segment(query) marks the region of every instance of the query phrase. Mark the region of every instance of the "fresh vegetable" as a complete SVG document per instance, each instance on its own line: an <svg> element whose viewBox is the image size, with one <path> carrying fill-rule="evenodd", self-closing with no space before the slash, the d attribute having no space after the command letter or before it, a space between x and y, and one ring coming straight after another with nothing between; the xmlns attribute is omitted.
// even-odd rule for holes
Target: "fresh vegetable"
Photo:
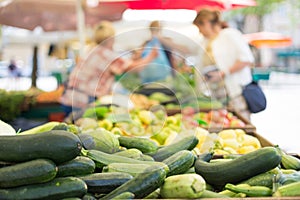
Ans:
<svg viewBox="0 0 300 200"><path fill-rule="evenodd" d="M207 190L204 190L201 196L201 198L228 198L230 197L222 194Z"/></svg>
<svg viewBox="0 0 300 200"><path fill-rule="evenodd" d="M129 192L126 192L122 193L113 198L112 199L112 200L125 199L134 199L135 195L133 193Z"/></svg>
<svg viewBox="0 0 300 200"><path fill-rule="evenodd" d="M161 162L165 163L169 168L169 173L166 175L169 176L180 174L186 172L189 168L193 166L195 159L195 158L194 154L190 151L186 150L183 150L178 152L166 159Z"/></svg>
<svg viewBox="0 0 300 200"><path fill-rule="evenodd" d="M279 187L275 193L273 195L274 197L278 197L293 196L300 196L300 182L295 182L293 183Z"/></svg>
<svg viewBox="0 0 300 200"><path fill-rule="evenodd" d="M156 199L160 198L160 188L158 188L158 189L151 193L147 196L143 199Z"/></svg>
<svg viewBox="0 0 300 200"><path fill-rule="evenodd" d="M10 162L21 162L41 158L49 159L53 161L57 164L65 162L73 159L80 154L82 145L79 139L75 134L64 131L52 130L54 131L50 131L38 134L21 135L13 136L0 136L0 160Z"/></svg>
<svg viewBox="0 0 300 200"><path fill-rule="evenodd" d="M23 135L34 134L46 132L51 130L56 126L61 123L59 122L48 122L46 123L41 125L25 131L19 133L19 135Z"/></svg>
<svg viewBox="0 0 300 200"><path fill-rule="evenodd" d="M88 175L77 177L81 179L87 184L88 188L88 192L93 193L106 194L112 191L127 182L132 179L132 176L126 173L114 172L110 172L112 173L96 173Z"/></svg>
<svg viewBox="0 0 300 200"><path fill-rule="evenodd" d="M86 150L86 155L90 158L96 163L96 167L101 168L112 163L122 163L141 164L148 164L150 165L155 164L153 165L157 164L157 162L147 161L142 161L129 158L112 154L108 154L100 151L94 150L88 150L87 152Z"/></svg>
<svg viewBox="0 0 300 200"><path fill-rule="evenodd" d="M201 160L197 159L194 166L196 173L201 175L210 184L217 186L223 186L227 183L238 183L242 181L257 175L268 171L274 168L279 164L281 160L281 156L277 149L273 147L265 147L244 155L240 157L227 162L213 163L208 163Z"/></svg>
<svg viewBox="0 0 300 200"><path fill-rule="evenodd" d="M99 129L101 130L97 130L90 132L87 133L87 134L92 136L94 140L95 144L94 148L93 149L101 151L107 153L114 153L118 151L119 151L119 142L116 136L110 132L104 129Z"/></svg>
<svg viewBox="0 0 300 200"><path fill-rule="evenodd" d="M284 168L287 169L300 170L300 159L297 158L291 155L289 155L285 153L282 150L281 152L282 158L281 163Z"/></svg>
<svg viewBox="0 0 300 200"><path fill-rule="evenodd" d="M82 200L97 200L92 194L88 193L86 194L82 197Z"/></svg>
<svg viewBox="0 0 300 200"><path fill-rule="evenodd" d="M269 188L264 186L251 186L247 184L243 184L237 185L229 184L229 183L225 185L225 188L234 192L239 193L243 193L250 197L258 197L271 196L272 194L272 189Z"/></svg>
<svg viewBox="0 0 300 200"><path fill-rule="evenodd" d="M60 199L72 197L81 197L85 195L87 191L87 187L85 183L81 179L73 177L66 177L62 178L56 178L49 182L43 183L24 186L14 188L6 189L0 189L0 199L11 200L23 200L44 199L58 200Z"/></svg>
<svg viewBox="0 0 300 200"><path fill-rule="evenodd" d="M16 132L12 126L6 123L1 120L0 121L0 135L16 135Z"/></svg>
<svg viewBox="0 0 300 200"><path fill-rule="evenodd" d="M161 186L160 191L162 197L165 198L181 198L185 199L194 198L200 198L203 193L205 189L205 181L200 175L194 174L183 174L181 175L177 175L166 178L164 184Z"/></svg>
<svg viewBox="0 0 300 200"><path fill-rule="evenodd" d="M136 176L144 172L150 165L148 164L140 164L122 163L112 163L107 166L103 168L103 172L120 172L127 173L135 177ZM156 162L155 165L165 168L166 171L169 171L169 169L167 165L163 163Z"/></svg>
<svg viewBox="0 0 300 200"><path fill-rule="evenodd" d="M61 123L60 123L52 128L52 130L63 130L74 133L75 134L79 134L81 132L80 128L73 124L67 124L63 122Z"/></svg>
<svg viewBox="0 0 300 200"><path fill-rule="evenodd" d="M279 179L279 183L283 185L291 184L292 183L296 182L300 182L300 171L296 171L295 173L289 174L281 174Z"/></svg>
<svg viewBox="0 0 300 200"><path fill-rule="evenodd" d="M130 137L120 136L118 139L120 143L120 146L126 147L127 149L134 148L138 149L144 153L151 153L156 152L158 148L157 144L153 141L149 139L145 138L135 137Z"/></svg>
<svg viewBox="0 0 300 200"><path fill-rule="evenodd" d="M247 184L251 186L264 186L272 189L274 180L279 173L280 175L280 170L277 168L274 169L264 173L259 174L248 179L240 183L243 184Z"/></svg>
<svg viewBox="0 0 300 200"><path fill-rule="evenodd" d="M155 166L150 166L144 171L145 173L140 174L116 189L107 195L102 198L105 199L111 199L124 192L130 192L134 194L136 198L140 199L145 197L154 191L162 185L166 176L167 173L164 168Z"/></svg>
<svg viewBox="0 0 300 200"><path fill-rule="evenodd" d="M44 159L38 159L36 160L30 161L10 166L6 167L0 168L0 188L4 188L15 187L19 186L46 182L51 180L55 178L57 172L57 168L56 166L52 161Z"/></svg>
<svg viewBox="0 0 300 200"><path fill-rule="evenodd" d="M195 136L186 136L177 142L161 148L154 154L151 156L157 161L162 161L166 159L176 153L182 150L192 150L197 145L198 141L197 137Z"/></svg>
<svg viewBox="0 0 300 200"><path fill-rule="evenodd" d="M140 150L133 148L132 149L128 149L123 151L120 151L113 154L116 155L130 158L139 160L140 158L141 160L142 152Z"/></svg>
<svg viewBox="0 0 300 200"><path fill-rule="evenodd" d="M87 157L79 156L74 159L70 161L58 165L58 171L57 176L60 177L73 176L77 176L89 174L93 173L95 169L95 165L94 161Z"/></svg>

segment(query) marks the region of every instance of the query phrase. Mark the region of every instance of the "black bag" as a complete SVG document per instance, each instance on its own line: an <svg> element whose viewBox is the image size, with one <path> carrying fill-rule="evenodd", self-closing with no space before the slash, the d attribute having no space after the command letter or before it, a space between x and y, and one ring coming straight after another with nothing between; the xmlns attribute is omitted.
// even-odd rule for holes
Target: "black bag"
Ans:
<svg viewBox="0 0 300 200"><path fill-rule="evenodd" d="M265 95L259 85L254 81L252 81L252 82L244 87L242 94L247 102L248 108L249 109L251 113L257 113L262 111L265 110L267 104Z"/></svg>

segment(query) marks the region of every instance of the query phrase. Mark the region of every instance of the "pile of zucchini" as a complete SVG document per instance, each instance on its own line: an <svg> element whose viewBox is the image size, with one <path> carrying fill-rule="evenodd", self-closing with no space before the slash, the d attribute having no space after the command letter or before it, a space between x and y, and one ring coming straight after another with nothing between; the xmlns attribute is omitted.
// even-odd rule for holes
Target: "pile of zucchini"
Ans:
<svg viewBox="0 0 300 200"><path fill-rule="evenodd" d="M119 143L119 148L117 152L110 150L109 134L102 141L104 145L102 149L87 148L76 134L62 130L52 130L42 133L11 136L0 136L0 199L79 199L140 199L147 198L151 199L160 198L219 198L242 197L287 196L300 196L300 160L292 156L286 154L277 147L265 147L250 153L232 158L214 160L212 153L197 155L192 151L198 143L197 137L192 135L184 137L169 146L159 147L153 141L143 138L122 136L118 138L112 134L111 140L118 139L113 144Z"/></svg>

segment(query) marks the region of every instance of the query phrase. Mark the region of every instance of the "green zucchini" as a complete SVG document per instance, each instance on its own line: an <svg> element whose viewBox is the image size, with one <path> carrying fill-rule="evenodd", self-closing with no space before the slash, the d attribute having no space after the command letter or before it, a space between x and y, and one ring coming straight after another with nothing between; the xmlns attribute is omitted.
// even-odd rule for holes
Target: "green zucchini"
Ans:
<svg viewBox="0 0 300 200"><path fill-rule="evenodd" d="M53 200L67 198L76 197L80 198L85 195L87 191L87 187L85 183L81 179L73 177L65 177L63 178L56 178L49 182L43 183L24 186L14 188L4 189L0 189L0 199L11 200L25 200L42 199L46 199Z"/></svg>
<svg viewBox="0 0 300 200"><path fill-rule="evenodd" d="M92 194L88 193L86 194L82 197L82 200L97 200Z"/></svg>
<svg viewBox="0 0 300 200"><path fill-rule="evenodd" d="M89 151L85 151L88 157L92 159L96 164L96 167L101 168L108 165L112 163L123 163L140 164L155 164L158 162L146 161L142 161L117 155L112 154L108 154L100 151L94 150L87 150Z"/></svg>
<svg viewBox="0 0 300 200"><path fill-rule="evenodd" d="M240 183L243 184L247 184L251 186L264 186L270 188L274 187L273 186L274 179L280 172L280 170L279 169L275 170L276 168L272 170L264 173L259 174L248 179Z"/></svg>
<svg viewBox="0 0 300 200"><path fill-rule="evenodd" d="M190 151L186 150L183 150L178 152L166 159L162 161L164 163L169 167L169 171L167 175L168 176L170 176L184 173L185 172L191 167L193 166L195 159L195 158L194 154Z"/></svg>
<svg viewBox="0 0 300 200"><path fill-rule="evenodd" d="M139 149L141 152L146 153L152 153L157 151L158 147L158 146L155 142L151 140L146 138L136 137L131 137L122 136L118 137L118 138L120 145L121 146L128 148L126 149L134 148Z"/></svg>
<svg viewBox="0 0 300 200"><path fill-rule="evenodd" d="M297 171L297 172L290 174L281 174L281 175L279 179L279 183L283 185L284 185L290 184L296 182L300 182L300 171Z"/></svg>
<svg viewBox="0 0 300 200"><path fill-rule="evenodd" d="M55 178L57 172L57 168L56 166L52 161L44 159L38 159L36 160L30 161L10 166L6 167L0 169L0 188L4 188L15 187L19 186L46 182L51 180Z"/></svg>
<svg viewBox="0 0 300 200"><path fill-rule="evenodd" d="M88 188L88 192L93 193L106 194L110 192L127 182L133 178L132 176L126 173L114 172L110 172L112 173L96 173L88 175L77 177L81 179L87 184Z"/></svg>
<svg viewBox="0 0 300 200"><path fill-rule="evenodd" d="M8 162L22 162L41 158L53 160L57 164L65 162L73 159L80 154L82 145L79 139L75 134L64 131L56 130L46 132L37 134L24 135L10 136L0 136L0 160Z"/></svg>
<svg viewBox="0 0 300 200"><path fill-rule="evenodd" d="M133 176L134 177L144 172L146 168L147 168L151 165L147 164L140 164L122 163L112 163L107 166L103 168L103 172L120 172L127 173ZM154 162L156 163L155 165L163 167L166 171L170 169L168 167L166 164L158 162Z"/></svg>
<svg viewBox="0 0 300 200"><path fill-rule="evenodd" d="M209 184L216 186L223 186L227 183L238 183L245 180L249 178L268 171L278 166L281 160L281 156L277 149L272 147L264 147L253 152L246 154L231 161L226 162L214 163L208 163L201 160L197 159L194 166L196 173L200 174Z"/></svg>
<svg viewBox="0 0 300 200"><path fill-rule="evenodd" d="M122 151L120 151L113 154L116 155L125 157L134 159L139 160L142 154L143 153L139 150L134 148L130 149L129 149Z"/></svg>
<svg viewBox="0 0 300 200"><path fill-rule="evenodd" d="M162 185L166 176L167 173L164 168L156 166L149 166L145 171L145 173L140 174L124 184L103 197L103 199L111 199L125 192L130 192L134 194L136 199L140 199L145 197L154 191Z"/></svg>
<svg viewBox="0 0 300 200"><path fill-rule="evenodd" d="M300 182L295 182L293 183L279 187L275 193L272 195L275 197L289 197L293 196L298 197L300 196Z"/></svg>
<svg viewBox="0 0 300 200"><path fill-rule="evenodd" d="M157 161L162 161L166 159L176 153L182 150L191 150L195 148L198 143L198 140L196 136L186 136L177 142L161 148L154 154L150 155Z"/></svg>
<svg viewBox="0 0 300 200"><path fill-rule="evenodd" d="M59 122L48 122L46 123L41 125L25 131L20 132L18 135L23 135L36 134L45 132L49 131L53 129L53 127L54 127L61 123Z"/></svg>
<svg viewBox="0 0 300 200"><path fill-rule="evenodd" d="M223 194L218 193L208 190L204 190L200 198L228 198L230 197Z"/></svg>
<svg viewBox="0 0 300 200"><path fill-rule="evenodd" d="M129 192L126 192L122 193L113 198L112 199L112 200L125 199L134 199L135 195L133 193Z"/></svg>
<svg viewBox="0 0 300 200"><path fill-rule="evenodd" d="M93 173L95 169L95 165L94 161L87 157L79 156L74 159L70 161L58 165L58 170L57 177L76 176L84 175Z"/></svg>
<svg viewBox="0 0 300 200"><path fill-rule="evenodd" d="M251 186L247 184L241 184L237 185L229 184L229 183L225 185L225 189L231 190L232 191L236 193L243 193L247 195L245 196L254 197L259 197L272 196L272 189L269 188L264 186Z"/></svg>

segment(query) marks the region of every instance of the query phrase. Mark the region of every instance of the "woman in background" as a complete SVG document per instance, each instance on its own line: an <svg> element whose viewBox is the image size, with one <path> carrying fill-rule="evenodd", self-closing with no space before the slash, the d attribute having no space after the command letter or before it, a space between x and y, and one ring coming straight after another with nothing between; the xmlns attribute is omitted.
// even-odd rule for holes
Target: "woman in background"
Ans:
<svg viewBox="0 0 300 200"><path fill-rule="evenodd" d="M135 68L138 66L144 66L157 57L157 50L154 48L146 57L134 60L126 60L120 57L113 49L115 31L111 23L107 21L103 21L96 27L94 35L94 40L97 45L84 61L77 65L71 73L64 93L61 98L61 102L66 115L67 115L73 110L78 110L86 107L97 98L111 93L113 85L115 81L115 75L118 75Z"/></svg>
<svg viewBox="0 0 300 200"><path fill-rule="evenodd" d="M227 28L221 20L220 13L219 11L214 11L206 9L202 9L197 15L193 22L197 27L205 39L204 50L202 57L201 71L205 73L205 80L209 87L211 95L224 102L224 98L229 107L239 112L248 119L250 119L250 113L247 107L247 103L242 95L242 91L243 87L252 82L251 66L254 62L254 58L248 45L239 31L231 28Z"/></svg>

